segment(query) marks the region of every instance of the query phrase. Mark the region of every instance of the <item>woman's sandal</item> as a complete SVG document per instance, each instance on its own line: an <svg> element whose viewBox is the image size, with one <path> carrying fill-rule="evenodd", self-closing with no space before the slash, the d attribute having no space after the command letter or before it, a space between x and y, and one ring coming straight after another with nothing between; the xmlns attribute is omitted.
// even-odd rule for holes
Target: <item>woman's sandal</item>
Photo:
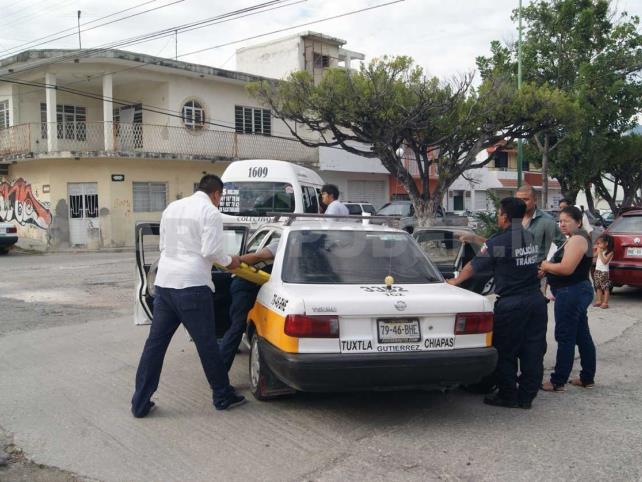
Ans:
<svg viewBox="0 0 642 482"><path fill-rule="evenodd" d="M601 307L602 303L600 303L596 302L591 305L594 307Z"/></svg>
<svg viewBox="0 0 642 482"><path fill-rule="evenodd" d="M580 378L576 378L569 381L570 384L576 386L588 389L592 389L596 383L592 382L583 382Z"/></svg>
<svg viewBox="0 0 642 482"><path fill-rule="evenodd" d="M565 388L563 384L562 385L554 384L553 383L549 381L550 382L545 382L540 386L541 390L549 392L564 392Z"/></svg>
<svg viewBox="0 0 642 482"><path fill-rule="evenodd" d="M609 307L608 303L602 303L600 307L603 309L608 309Z"/></svg>

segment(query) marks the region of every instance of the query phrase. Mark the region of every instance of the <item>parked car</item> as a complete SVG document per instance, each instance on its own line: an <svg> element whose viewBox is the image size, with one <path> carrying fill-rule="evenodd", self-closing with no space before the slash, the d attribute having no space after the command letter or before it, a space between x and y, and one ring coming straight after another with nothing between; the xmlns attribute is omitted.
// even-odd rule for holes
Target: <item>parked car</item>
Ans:
<svg viewBox="0 0 642 482"><path fill-rule="evenodd" d="M363 213L367 213L372 215L376 215L376 208L372 204L364 202L352 202L348 201L343 203L348 209L350 215L362 215Z"/></svg>
<svg viewBox="0 0 642 482"><path fill-rule="evenodd" d="M464 227L435 226L437 227L419 228L414 232L413 236L422 250L437 267L446 280L456 277L463 267L479 253L481 245L477 243L466 243L459 241L458 235L463 232L473 233L472 229ZM476 273L473 277L460 285L461 287L482 295L486 295L492 293L494 289L494 281L492 277Z"/></svg>
<svg viewBox="0 0 642 482"><path fill-rule="evenodd" d="M413 204L409 201L401 200L392 201L383 205L377 212L377 216L391 216L400 218L399 224L399 228L411 233L413 232L416 222L414 216L415 212Z"/></svg>
<svg viewBox="0 0 642 482"><path fill-rule="evenodd" d="M381 207L376 214L379 216L385 216L400 217L399 228L404 230L412 234L416 226L415 210L411 201L403 200L396 200L388 203ZM442 225L461 226L468 226L469 220L467 216L462 216L452 212L444 212L441 209L437 214L438 224Z"/></svg>
<svg viewBox="0 0 642 482"><path fill-rule="evenodd" d="M0 254L6 254L10 250L12 246L16 244L18 240L17 229L12 223L0 222Z"/></svg>
<svg viewBox="0 0 642 482"><path fill-rule="evenodd" d="M621 286L626 285L642 287L642 208L634 208L622 212L613 222L609 227L606 232L614 238L614 255L610 265L610 279L614 286Z"/></svg>
<svg viewBox="0 0 642 482"><path fill-rule="evenodd" d="M280 241L269 280L261 286L256 302L248 317L247 339L250 345L249 367L250 389L257 399L264 400L299 390L309 392L411 388L441 388L476 382L495 369L497 354L492 345L492 303L482 296L447 284L435 265L428 259L408 233L387 226L304 218L290 222L264 224L245 244L242 228L228 235L230 249L235 241L242 240L241 252L260 248L278 236ZM148 307L153 298L148 279L154 260L145 258L146 234L158 234L158 222L137 225L138 305ZM223 292L230 281L218 271L212 271L217 294Z"/></svg>

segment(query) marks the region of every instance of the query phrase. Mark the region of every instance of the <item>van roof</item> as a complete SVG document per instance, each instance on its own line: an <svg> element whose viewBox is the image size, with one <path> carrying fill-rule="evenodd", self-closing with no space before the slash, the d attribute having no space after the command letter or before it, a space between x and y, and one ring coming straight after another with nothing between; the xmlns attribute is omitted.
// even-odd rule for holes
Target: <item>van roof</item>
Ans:
<svg viewBox="0 0 642 482"><path fill-rule="evenodd" d="M222 176L224 182L248 179L248 168L255 167L265 167L274 172L267 177L270 179L280 179L287 180L296 177L298 181L320 185L324 184L323 179L313 170L307 167L285 161L266 159L253 159L249 160L242 160L234 161L227 167ZM263 178L256 178L257 182Z"/></svg>

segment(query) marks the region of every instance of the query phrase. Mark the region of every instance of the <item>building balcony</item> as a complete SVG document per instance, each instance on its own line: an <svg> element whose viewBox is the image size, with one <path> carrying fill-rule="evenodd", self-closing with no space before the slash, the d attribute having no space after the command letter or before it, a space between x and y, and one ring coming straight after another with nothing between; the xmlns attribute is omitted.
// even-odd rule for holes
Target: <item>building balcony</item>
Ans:
<svg viewBox="0 0 642 482"><path fill-rule="evenodd" d="M204 128L195 130L179 127L133 123L89 122L69 123L33 123L23 124L0 130L0 162L18 161L22 159L72 157L126 157L162 159L213 160L231 160L259 158L318 164L319 158L318 148L308 148L294 139L270 136L238 133L234 131L212 130Z"/></svg>

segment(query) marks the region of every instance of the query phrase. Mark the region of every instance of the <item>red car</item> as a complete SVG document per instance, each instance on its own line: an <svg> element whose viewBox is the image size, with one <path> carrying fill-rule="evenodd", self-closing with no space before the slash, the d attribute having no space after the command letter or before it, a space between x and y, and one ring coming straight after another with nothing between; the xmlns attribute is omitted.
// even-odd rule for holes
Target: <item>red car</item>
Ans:
<svg viewBox="0 0 642 482"><path fill-rule="evenodd" d="M614 286L621 286L626 285L642 287L642 208L633 208L622 213L609 227L606 232L614 238L614 256L610 264L610 279Z"/></svg>

